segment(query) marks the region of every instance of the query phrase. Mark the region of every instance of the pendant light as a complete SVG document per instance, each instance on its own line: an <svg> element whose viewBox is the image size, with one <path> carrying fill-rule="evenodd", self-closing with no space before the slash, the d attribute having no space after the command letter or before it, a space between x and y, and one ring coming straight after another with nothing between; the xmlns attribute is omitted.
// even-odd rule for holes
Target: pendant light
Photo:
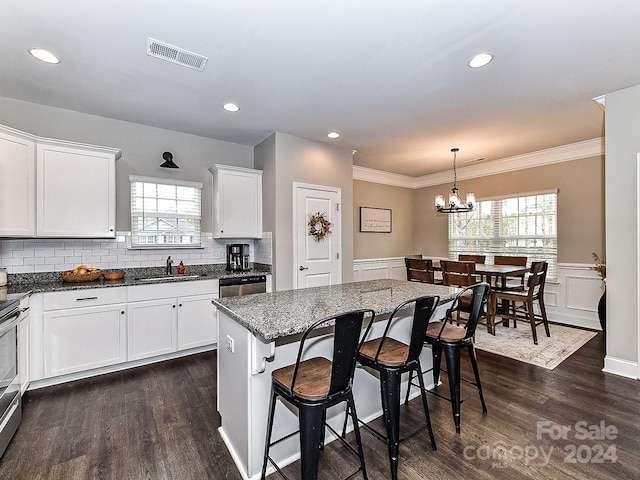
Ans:
<svg viewBox="0 0 640 480"><path fill-rule="evenodd" d="M454 180L453 187L449 195L448 204L446 203L443 195L437 195L435 198L435 205L437 213L456 213L473 211L475 204L475 195L469 192L466 196L466 202L463 203L458 193L457 180L456 159L459 148L452 148L451 151L454 155L453 160L453 166Z"/></svg>

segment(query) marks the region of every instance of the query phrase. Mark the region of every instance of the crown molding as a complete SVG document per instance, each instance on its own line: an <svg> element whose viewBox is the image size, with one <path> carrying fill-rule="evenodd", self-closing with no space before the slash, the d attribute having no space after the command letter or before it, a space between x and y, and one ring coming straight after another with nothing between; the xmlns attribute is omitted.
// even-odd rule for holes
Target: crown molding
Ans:
<svg viewBox="0 0 640 480"><path fill-rule="evenodd" d="M598 138L584 141L497 160L475 165L457 168L457 174L458 180L470 179L564 162L604 155L604 138ZM413 189L445 184L452 181L452 171L439 172L418 177L413 177L381 171L353 165L353 179Z"/></svg>
<svg viewBox="0 0 640 480"><path fill-rule="evenodd" d="M407 188L416 188L416 177L412 177L404 175L387 172L354 165L353 168L353 179L382 184Z"/></svg>

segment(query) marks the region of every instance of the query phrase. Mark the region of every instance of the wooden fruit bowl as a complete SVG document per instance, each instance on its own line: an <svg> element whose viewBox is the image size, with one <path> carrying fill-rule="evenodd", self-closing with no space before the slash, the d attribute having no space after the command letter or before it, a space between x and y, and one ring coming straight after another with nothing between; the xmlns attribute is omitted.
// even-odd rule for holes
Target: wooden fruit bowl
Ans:
<svg viewBox="0 0 640 480"><path fill-rule="evenodd" d="M105 280L115 280L124 278L125 274L125 271L112 271L108 272L103 272L102 275Z"/></svg>
<svg viewBox="0 0 640 480"><path fill-rule="evenodd" d="M97 270L83 274L74 274L72 270L68 271L64 271L60 273L61 277L64 282L88 282L93 281L98 279L102 273L100 270Z"/></svg>

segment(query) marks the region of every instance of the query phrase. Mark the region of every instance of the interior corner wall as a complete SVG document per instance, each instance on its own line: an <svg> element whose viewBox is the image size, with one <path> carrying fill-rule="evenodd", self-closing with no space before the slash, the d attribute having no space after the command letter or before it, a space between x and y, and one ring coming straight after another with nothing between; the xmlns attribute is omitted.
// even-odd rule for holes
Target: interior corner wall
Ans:
<svg viewBox="0 0 640 480"><path fill-rule="evenodd" d="M386 185L364 181L354 180L353 185L353 234L354 258L359 259L399 257L414 251L414 233L415 223L413 197L413 189ZM360 232L360 207L391 208L392 229L391 233Z"/></svg>
<svg viewBox="0 0 640 480"><path fill-rule="evenodd" d="M135 175L203 182L202 201L202 232L212 232L212 182L208 168L216 164L222 164L253 168L253 147L173 131L17 100L0 97L0 124L38 136L96 145L118 148L122 150L122 156L116 163L116 231L130 231L130 196L129 175ZM172 152L179 169L160 168L164 151ZM78 186L90 190L91 186Z"/></svg>
<svg viewBox="0 0 640 480"><path fill-rule="evenodd" d="M263 147L268 154L257 149L260 157L259 164L269 166L267 178L272 184L267 187L269 199L265 209L273 209L274 213L268 217L273 224L273 258L274 290L279 291L293 288L293 183L295 182L341 188L341 205L342 238L341 250L342 266L342 281L345 283L353 280L353 240L351 234L353 227L353 167L351 150L276 132Z"/></svg>
<svg viewBox="0 0 640 480"><path fill-rule="evenodd" d="M256 169L262 170L263 214L263 232L271 232L272 249L272 286L275 291L276 277L275 266L278 264L277 259L277 252L275 246L278 240L278 232L276 228L278 213L276 206L276 135L275 133L254 147L254 164Z"/></svg>
<svg viewBox="0 0 640 480"><path fill-rule="evenodd" d="M606 133L606 221L607 246L606 250L607 274L607 359L611 358L622 364L626 363L640 365L638 292L638 250L639 246L638 229L638 193L640 189L638 182L638 154L640 150L640 136L637 129L640 124L640 85L606 95L605 129ZM636 379L639 373L636 369Z"/></svg>

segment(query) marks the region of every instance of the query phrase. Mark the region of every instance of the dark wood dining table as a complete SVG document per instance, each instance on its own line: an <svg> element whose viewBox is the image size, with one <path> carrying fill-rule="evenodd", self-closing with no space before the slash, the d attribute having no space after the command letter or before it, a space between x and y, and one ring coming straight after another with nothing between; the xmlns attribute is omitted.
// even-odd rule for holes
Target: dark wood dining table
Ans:
<svg viewBox="0 0 640 480"><path fill-rule="evenodd" d="M478 264L478 262L475 266L476 273L481 276L483 280L492 285L492 288L504 288L507 277L520 277L525 275L529 272L529 268L525 266L505 265L500 265ZM441 271L440 260L433 260L433 267L435 271Z"/></svg>

